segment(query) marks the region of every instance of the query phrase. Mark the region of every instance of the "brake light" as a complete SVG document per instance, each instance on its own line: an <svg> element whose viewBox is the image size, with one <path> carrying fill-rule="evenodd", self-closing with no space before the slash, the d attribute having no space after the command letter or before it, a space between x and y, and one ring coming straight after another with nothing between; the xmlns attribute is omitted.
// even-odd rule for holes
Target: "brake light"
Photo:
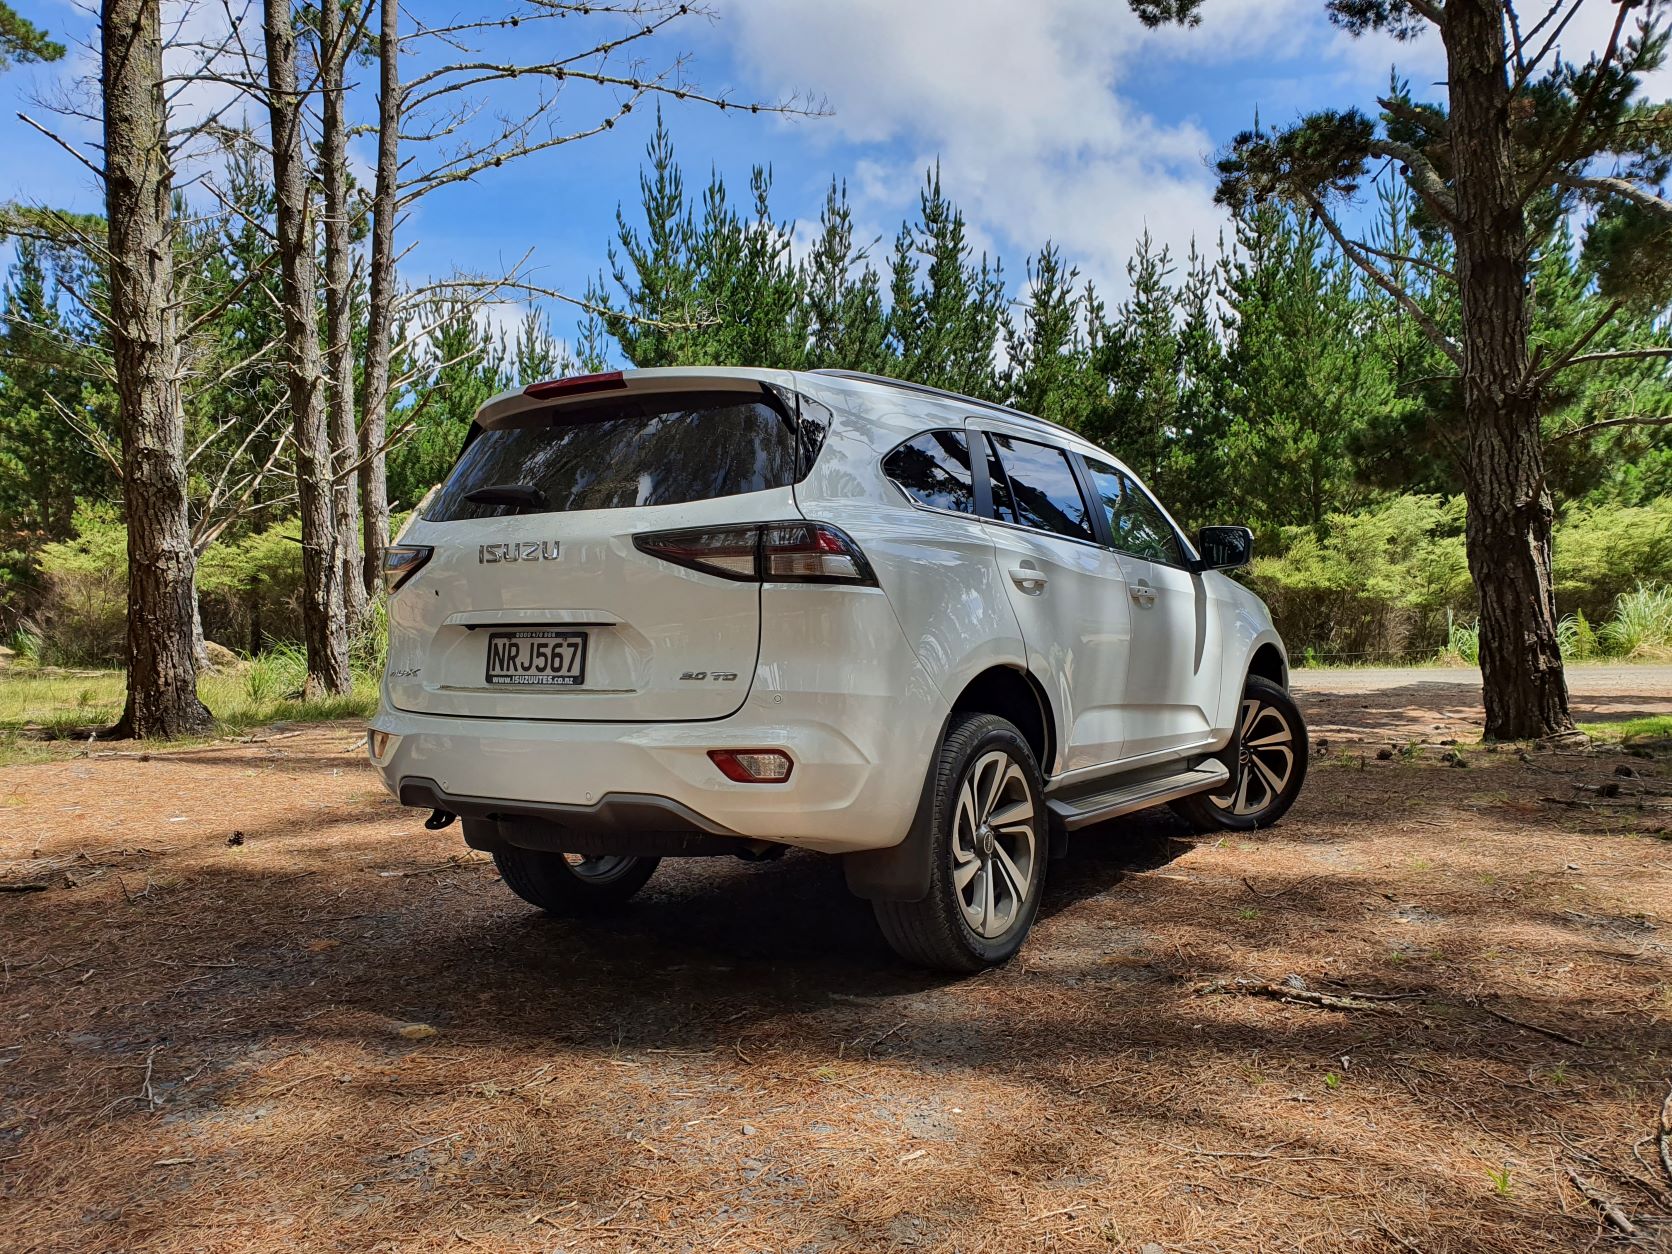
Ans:
<svg viewBox="0 0 1672 1254"><path fill-rule="evenodd" d="M710 750L708 756L728 779L742 783L779 783L787 780L793 768L792 759L781 750Z"/></svg>
<svg viewBox="0 0 1672 1254"><path fill-rule="evenodd" d="M624 389L628 386L622 371L609 372L581 375L536 383L525 387L523 394L531 399L549 399L555 397Z"/></svg>
<svg viewBox="0 0 1672 1254"><path fill-rule="evenodd" d="M804 582L876 585L876 578L860 549L843 531L829 524L796 520L737 527L703 528L640 534L634 537L635 546L643 552L669 562L733 580L755 582Z"/></svg>
<svg viewBox="0 0 1672 1254"><path fill-rule="evenodd" d="M432 546L391 545L384 552L382 571L386 592L392 594L407 582L432 556L433 550Z"/></svg>

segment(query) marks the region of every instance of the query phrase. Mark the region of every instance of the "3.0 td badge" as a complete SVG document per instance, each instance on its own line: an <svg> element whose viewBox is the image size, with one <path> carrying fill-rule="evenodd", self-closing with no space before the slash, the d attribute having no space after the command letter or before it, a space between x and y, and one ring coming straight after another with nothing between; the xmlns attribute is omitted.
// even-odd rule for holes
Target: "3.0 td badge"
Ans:
<svg viewBox="0 0 1672 1254"><path fill-rule="evenodd" d="M555 560L559 554L559 541L542 541L512 542L483 544L479 546L479 564L506 562Z"/></svg>

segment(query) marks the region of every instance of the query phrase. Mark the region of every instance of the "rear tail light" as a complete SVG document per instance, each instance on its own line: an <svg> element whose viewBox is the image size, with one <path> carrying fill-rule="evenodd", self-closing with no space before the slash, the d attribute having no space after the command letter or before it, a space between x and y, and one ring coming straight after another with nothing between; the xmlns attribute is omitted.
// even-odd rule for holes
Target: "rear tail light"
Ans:
<svg viewBox="0 0 1672 1254"><path fill-rule="evenodd" d="M735 580L754 581L758 576L759 527L739 527L719 529L685 530L642 534L634 537L635 546L644 552L673 563Z"/></svg>
<svg viewBox="0 0 1672 1254"><path fill-rule="evenodd" d="M392 594L413 576L431 557L433 550L431 546L393 545L385 550L382 571L386 592Z"/></svg>
<svg viewBox="0 0 1672 1254"><path fill-rule="evenodd" d="M876 584L876 578L860 549L845 533L830 524L801 521L783 521L754 526L694 529L641 534L633 538L640 551L677 564L734 580L757 582Z"/></svg>
<svg viewBox="0 0 1672 1254"><path fill-rule="evenodd" d="M710 750L708 756L729 780L742 783L779 783L787 780L793 768L792 759L781 750Z"/></svg>

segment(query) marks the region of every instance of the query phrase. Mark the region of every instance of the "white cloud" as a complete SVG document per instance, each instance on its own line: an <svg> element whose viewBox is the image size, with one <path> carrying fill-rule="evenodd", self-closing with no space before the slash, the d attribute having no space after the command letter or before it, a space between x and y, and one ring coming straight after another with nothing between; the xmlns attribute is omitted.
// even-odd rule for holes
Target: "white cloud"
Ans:
<svg viewBox="0 0 1672 1254"><path fill-rule="evenodd" d="M976 238L977 247L1001 245L1015 281L1021 278L1023 254L1051 238L1107 292L1124 289L1124 267L1136 237L1146 229L1181 258L1193 236L1209 247L1226 220L1212 201L1211 157L1230 135L1208 133L1169 101L1169 117L1156 117L1137 103L1161 79L1176 86L1181 66L1198 77L1205 102L1216 92L1259 82L1262 99L1248 98L1275 123L1310 108L1370 103L1395 65L1419 96L1435 94L1444 75L1444 51L1435 32L1408 43L1377 34L1354 38L1328 24L1320 0L1224 0L1206 5L1199 28L1145 31L1121 0L844 0L726 0L721 28L738 64L766 96L808 87L829 97L835 116L796 128L810 148L840 143L858 151L849 182L857 222L893 222L913 208L924 168L939 159L947 192L991 238ZM1615 5L1587 0L1563 42L1570 58L1604 43ZM1650 89L1672 95L1671 70L1656 75ZM1278 78L1299 63L1303 73Z"/></svg>
<svg viewBox="0 0 1672 1254"><path fill-rule="evenodd" d="M1619 11L1618 5L1604 0L1587 0L1564 32L1558 46L1564 60L1582 64L1593 54L1605 48ZM1652 99L1665 100L1672 96L1672 61L1642 79L1643 94ZM1627 13L1621 40L1634 36L1641 11ZM1536 42L1542 46L1543 38Z"/></svg>
<svg viewBox="0 0 1672 1254"><path fill-rule="evenodd" d="M821 0L734 0L723 13L738 64L754 68L768 94L808 85L829 97L835 116L802 129L811 144L845 142L867 152L849 179L857 219L893 221L914 204L925 167L941 161L944 188L982 232L974 245L1005 254L1019 279L1023 252L1053 239L1104 289L1119 289L1133 240L1146 229L1182 256L1192 236L1211 241L1223 225L1207 160L1220 142L1191 120L1161 121L1134 103L1131 81L1156 62L1183 62L1203 69L1204 90L1211 90L1214 70L1232 61L1293 56L1319 37L1317 0L1244 0L1211 8L1201 29L1146 31L1117 0L1060 0L1050 5L1018 6L1010 0L853 0L836 6Z"/></svg>

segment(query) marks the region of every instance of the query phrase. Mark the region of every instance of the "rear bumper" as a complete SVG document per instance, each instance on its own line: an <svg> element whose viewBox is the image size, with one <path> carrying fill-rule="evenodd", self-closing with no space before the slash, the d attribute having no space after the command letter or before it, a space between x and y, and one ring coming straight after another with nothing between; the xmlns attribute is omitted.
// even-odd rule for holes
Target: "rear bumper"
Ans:
<svg viewBox="0 0 1672 1254"><path fill-rule="evenodd" d="M553 722L447 717L392 710L385 701L370 726L390 738L374 763L388 789L407 805L444 808L474 819L514 818L596 839L610 832L679 832L778 843L836 854L895 846L910 826L944 713L941 697L913 661L896 663L897 676L879 663L867 678L847 673L846 692L802 692L762 683L771 670L763 668L744 707L729 718L702 722L633 724ZM782 749L795 762L789 780L779 784L746 784L729 781L707 756L710 749Z"/></svg>

